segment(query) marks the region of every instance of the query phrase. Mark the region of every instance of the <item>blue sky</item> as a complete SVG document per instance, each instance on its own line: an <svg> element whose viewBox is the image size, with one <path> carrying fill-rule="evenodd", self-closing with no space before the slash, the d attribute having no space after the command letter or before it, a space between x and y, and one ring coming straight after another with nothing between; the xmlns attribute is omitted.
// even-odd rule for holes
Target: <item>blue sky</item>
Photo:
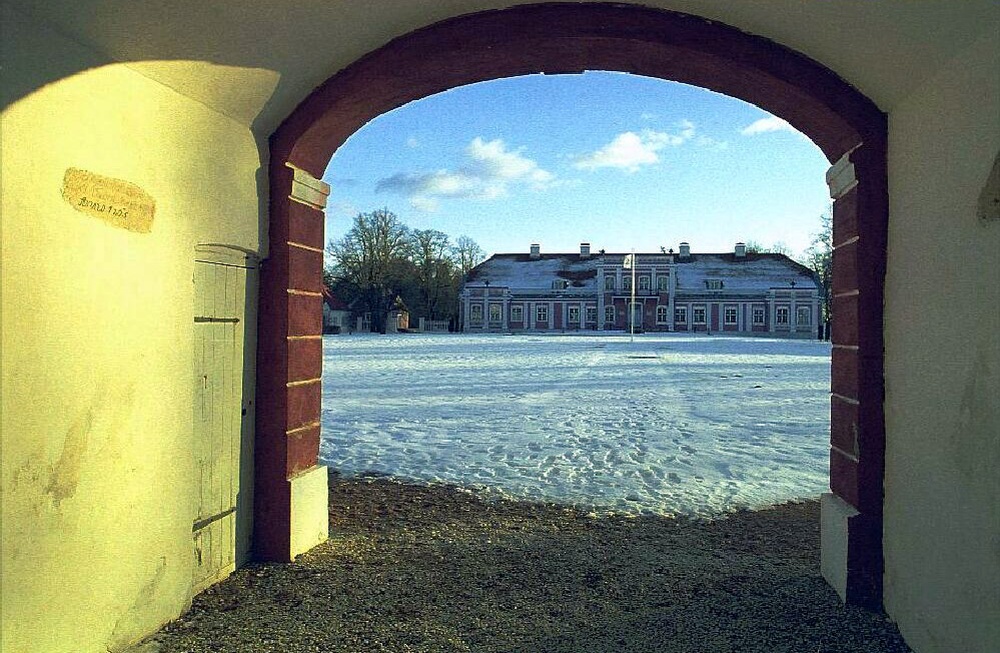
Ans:
<svg viewBox="0 0 1000 653"><path fill-rule="evenodd" d="M692 86L619 73L588 73L581 75L534 75L466 86L410 103L370 121L336 152L323 177L333 187L327 206L326 239L338 239L349 229L355 214L386 207L412 228L441 230L454 238L468 234L488 253L528 251L530 243L540 243L543 252L575 252L584 240L596 251L658 251L688 240L694 252L729 251L736 241L783 242L796 254L808 246L830 204L824 179L828 164L815 144L780 120L750 104Z"/></svg>

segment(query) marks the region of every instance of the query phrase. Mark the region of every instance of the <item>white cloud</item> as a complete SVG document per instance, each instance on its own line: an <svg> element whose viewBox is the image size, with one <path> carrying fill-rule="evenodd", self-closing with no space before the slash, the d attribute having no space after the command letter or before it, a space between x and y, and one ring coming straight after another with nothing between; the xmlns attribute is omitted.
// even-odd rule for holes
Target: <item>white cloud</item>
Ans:
<svg viewBox="0 0 1000 653"><path fill-rule="evenodd" d="M350 202L338 201L334 200L332 195L328 197L325 212L328 217L343 217L352 218L360 212L356 206Z"/></svg>
<svg viewBox="0 0 1000 653"><path fill-rule="evenodd" d="M419 148L420 144L419 140L415 137L412 136L407 139L406 144L407 147L412 149Z"/></svg>
<svg viewBox="0 0 1000 653"><path fill-rule="evenodd" d="M440 199L468 198L490 200L505 196L513 185L526 186L536 190L543 190L553 185L555 181L554 175L538 166L537 162L522 155L521 150L509 150L502 140L485 141L477 136L467 147L464 153L465 163L455 171L444 169L433 172L409 173L398 173L379 181L375 187L378 192L393 192L407 196L412 206L421 211L436 211Z"/></svg>
<svg viewBox="0 0 1000 653"><path fill-rule="evenodd" d="M764 133L779 131L789 131L795 133L799 133L791 125L784 120L776 116L769 117L760 119L752 123L739 132L746 136L751 136Z"/></svg>
<svg viewBox="0 0 1000 653"><path fill-rule="evenodd" d="M421 212L430 213L437 211L439 204L437 200L433 198L418 195L410 198L410 203L413 208Z"/></svg>
<svg viewBox="0 0 1000 653"><path fill-rule="evenodd" d="M724 141L720 141L707 136L700 136L694 141L698 146L718 151L724 150L728 148L728 142Z"/></svg>
<svg viewBox="0 0 1000 653"><path fill-rule="evenodd" d="M679 146L695 137L695 125L686 119L680 123L680 131L676 134L647 130L637 133L630 131L619 134L610 143L595 151L579 157L574 165L578 168L591 170L605 167L623 169L630 172L635 172L642 166L655 164L659 162L658 152L668 146Z"/></svg>

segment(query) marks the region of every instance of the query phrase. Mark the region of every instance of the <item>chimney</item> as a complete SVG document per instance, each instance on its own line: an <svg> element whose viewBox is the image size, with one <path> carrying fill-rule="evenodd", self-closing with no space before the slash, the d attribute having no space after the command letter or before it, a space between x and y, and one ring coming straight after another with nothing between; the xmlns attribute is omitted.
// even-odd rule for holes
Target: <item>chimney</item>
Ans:
<svg viewBox="0 0 1000 653"><path fill-rule="evenodd" d="M540 258L540 244L531 244L530 249L530 258L535 259Z"/></svg>
<svg viewBox="0 0 1000 653"><path fill-rule="evenodd" d="M734 254L737 259L741 259L745 258L746 254L746 247L745 243L741 242L736 242Z"/></svg>
<svg viewBox="0 0 1000 653"><path fill-rule="evenodd" d="M580 243L580 258L589 258L590 254L590 243L586 242Z"/></svg>
<svg viewBox="0 0 1000 653"><path fill-rule="evenodd" d="M679 246L680 251L679 253L679 257L682 261L690 258L690 247L689 243L685 242L681 242Z"/></svg>

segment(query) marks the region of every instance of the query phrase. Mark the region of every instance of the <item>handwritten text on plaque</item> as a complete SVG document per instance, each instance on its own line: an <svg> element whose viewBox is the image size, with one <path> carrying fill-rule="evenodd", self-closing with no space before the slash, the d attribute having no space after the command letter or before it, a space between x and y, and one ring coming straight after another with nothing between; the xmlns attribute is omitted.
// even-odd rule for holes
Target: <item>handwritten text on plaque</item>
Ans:
<svg viewBox="0 0 1000 653"><path fill-rule="evenodd" d="M100 175L82 169L68 168L64 176L62 194L63 198L77 210L102 220L113 226L140 233L148 233L151 229L155 211L155 200L139 186L126 181Z"/></svg>

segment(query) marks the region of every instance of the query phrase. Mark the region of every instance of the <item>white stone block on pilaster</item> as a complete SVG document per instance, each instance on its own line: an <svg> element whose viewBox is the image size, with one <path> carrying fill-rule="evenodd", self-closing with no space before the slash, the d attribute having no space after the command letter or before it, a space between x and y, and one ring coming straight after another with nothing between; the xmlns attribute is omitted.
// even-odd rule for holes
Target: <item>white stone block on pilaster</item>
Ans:
<svg viewBox="0 0 1000 653"><path fill-rule="evenodd" d="M328 539L329 514L328 505L328 467L317 465L290 478L291 492L291 507L290 522L291 532L290 550L292 558L309 550Z"/></svg>
<svg viewBox="0 0 1000 653"><path fill-rule="evenodd" d="M831 199L836 200L842 197L858 184L854 165L850 160L850 151L841 157L834 165L829 168L826 174L826 180L829 188Z"/></svg>
<svg viewBox="0 0 1000 653"><path fill-rule="evenodd" d="M848 570L848 550L849 520L859 514L855 508L833 493L824 493L821 497L821 573L824 578L837 592L842 601L846 601Z"/></svg>
<svg viewBox="0 0 1000 653"><path fill-rule="evenodd" d="M285 165L293 170L293 178L289 198L296 201L321 211L325 209L326 201L330 193L330 186L321 180L317 179L306 171L295 167L290 164Z"/></svg>

